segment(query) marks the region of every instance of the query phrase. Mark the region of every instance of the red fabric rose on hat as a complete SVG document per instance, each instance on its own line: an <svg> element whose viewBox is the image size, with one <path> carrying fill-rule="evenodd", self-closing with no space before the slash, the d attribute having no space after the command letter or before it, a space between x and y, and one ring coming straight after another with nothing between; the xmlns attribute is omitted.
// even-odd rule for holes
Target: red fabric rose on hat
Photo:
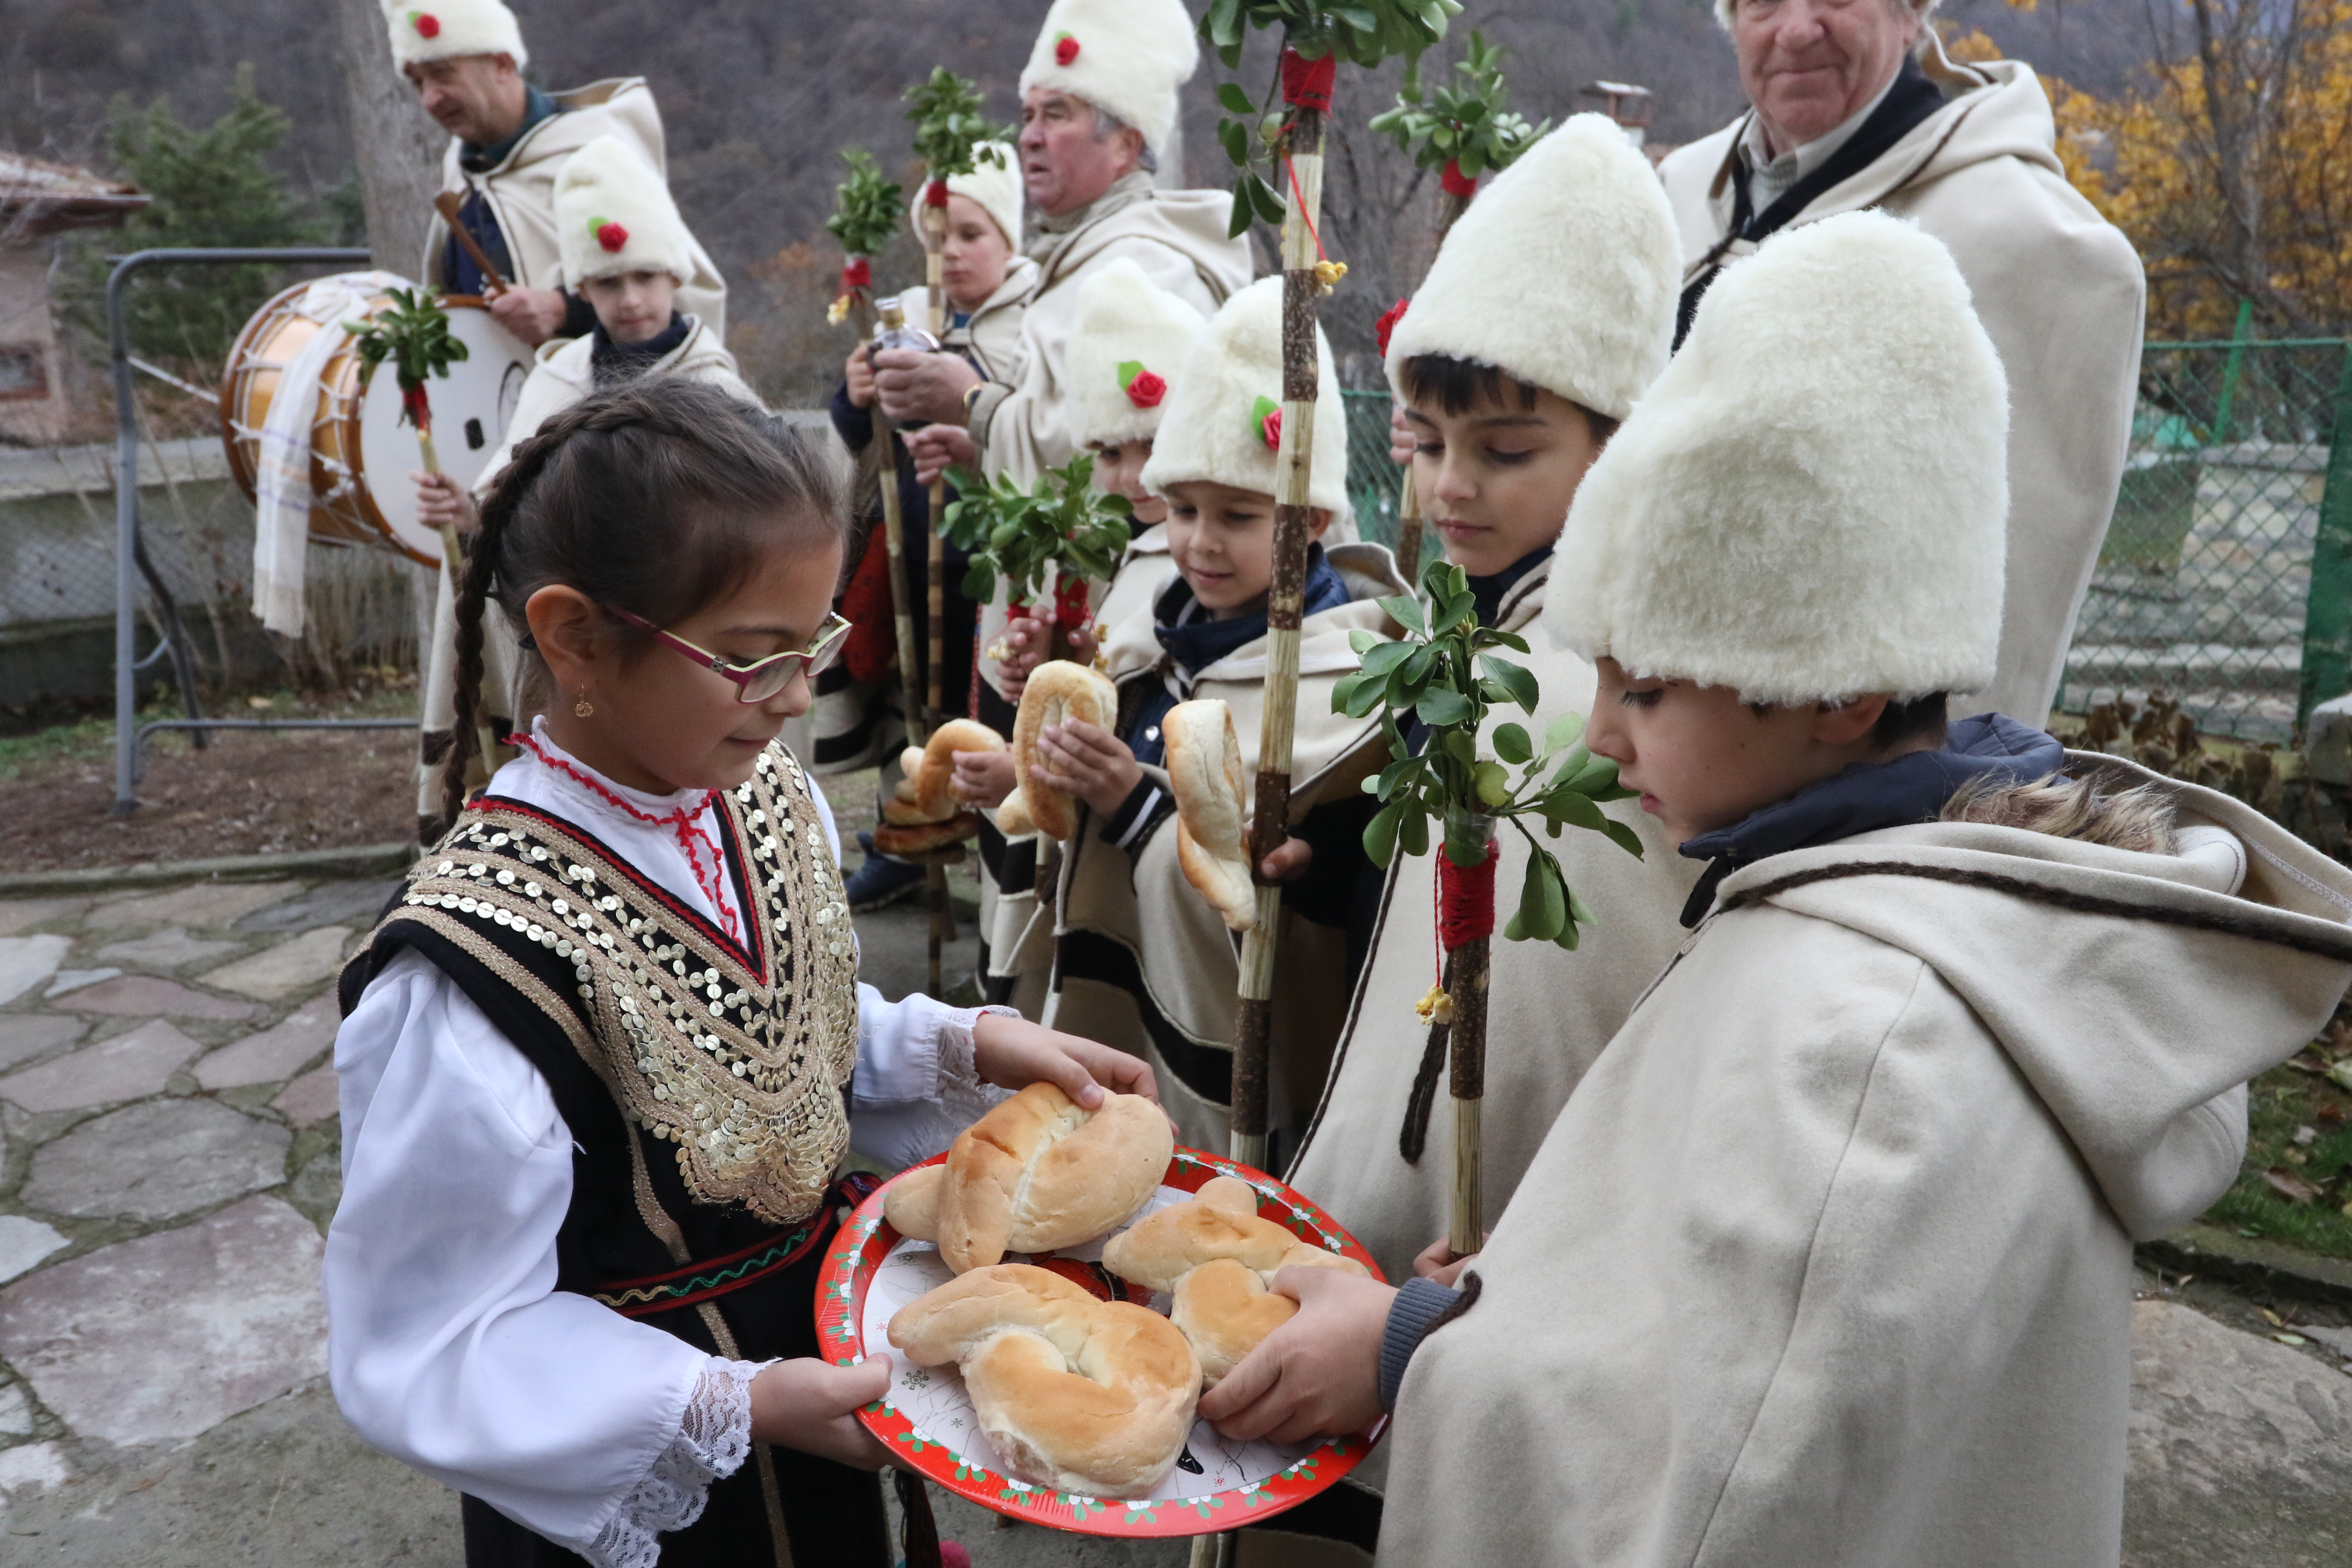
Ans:
<svg viewBox="0 0 2352 1568"><path fill-rule="evenodd" d="M1405 316L1409 304L1409 300L1401 298L1390 310L1380 317L1376 323L1376 337L1380 353L1385 358L1389 352L1393 331Z"/></svg>
<svg viewBox="0 0 2352 1568"><path fill-rule="evenodd" d="M1282 410L1273 400L1261 396L1255 401L1252 416L1256 420L1260 435L1267 448L1279 450L1282 426Z"/></svg>
<svg viewBox="0 0 2352 1568"><path fill-rule="evenodd" d="M411 13L412 24L415 31L421 37L429 40L437 37L441 29L441 25L437 17L431 13Z"/></svg>
<svg viewBox="0 0 2352 1568"><path fill-rule="evenodd" d="M609 253L618 253L626 246L630 233L621 224L608 220L597 220L592 225L593 236L603 249Z"/></svg>
<svg viewBox="0 0 2352 1568"><path fill-rule="evenodd" d="M1137 409L1148 409L1159 406L1166 395L1167 384L1162 377L1148 370L1139 362L1123 362L1117 367L1120 386Z"/></svg>
<svg viewBox="0 0 2352 1568"><path fill-rule="evenodd" d="M1055 57L1057 65L1067 68L1079 57L1080 45L1073 36L1066 32L1056 35Z"/></svg>

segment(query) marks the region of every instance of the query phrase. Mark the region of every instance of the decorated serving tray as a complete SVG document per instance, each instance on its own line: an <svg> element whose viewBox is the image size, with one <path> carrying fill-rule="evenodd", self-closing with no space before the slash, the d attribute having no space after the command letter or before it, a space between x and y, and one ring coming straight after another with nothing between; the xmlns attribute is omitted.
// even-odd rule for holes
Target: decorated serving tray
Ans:
<svg viewBox="0 0 2352 1568"><path fill-rule="evenodd" d="M907 1465L943 1489L996 1511L1055 1528L1105 1536L1182 1538L1258 1524L1328 1489L1356 1467L1386 1428L1385 1415L1361 1434L1290 1444L1230 1441L1196 1418L1184 1452L1152 1500L1098 1499L1047 1489L1006 1476L979 1427L961 1375L953 1364L921 1369L894 1352L894 1381L883 1402L864 1407L859 1418ZM903 1238L882 1217L886 1187L869 1195L836 1236L816 1293L820 1344L836 1364L853 1364L872 1348L888 1352L887 1324L898 1309L952 1278L933 1244ZM1355 1259L1383 1279L1372 1257L1318 1207L1275 1178L1228 1160L1179 1146L1143 1215L1186 1200L1213 1176L1238 1176L1258 1190L1260 1213L1311 1242ZM1008 1254L1006 1259L1052 1268L1109 1300L1117 1290L1165 1314L1169 1299L1119 1280L1099 1266L1105 1237L1076 1248L1038 1255Z"/></svg>

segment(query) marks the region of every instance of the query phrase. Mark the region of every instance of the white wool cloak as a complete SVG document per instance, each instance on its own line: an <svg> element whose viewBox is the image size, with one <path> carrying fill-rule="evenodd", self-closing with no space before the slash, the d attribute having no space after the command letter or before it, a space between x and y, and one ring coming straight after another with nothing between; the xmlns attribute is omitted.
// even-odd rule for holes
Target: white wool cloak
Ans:
<svg viewBox="0 0 2352 1568"><path fill-rule="evenodd" d="M1814 1568L1831 1563L1935 1568L2080 1568L2118 1561L2130 1379L2131 1246L2197 1215L2235 1178L2244 1144L2244 1080L2291 1055L2326 1022L2352 973L2352 875L2234 800L2133 771L2181 800L2183 852L2141 855L2000 826L1943 823L1893 828L1765 859L1725 880L1721 903L1580 1084L1484 1249L1481 1300L1423 1342L1401 1385L1381 1563L1576 1563L1581 1568ZM1937 875L1847 874L1888 861Z"/></svg>
<svg viewBox="0 0 2352 1568"><path fill-rule="evenodd" d="M2067 183L2056 154L2053 113L2040 81L2026 65L2007 60L1952 68L1932 48L1922 60L1950 100L1859 174L1818 196L1795 221L1798 226L1871 206L1912 220L1951 249L2006 372L2010 385L2008 547L2003 627L1993 685L1956 701L1956 713L1995 709L2036 730L2046 723L2079 610L2116 500L2136 399L2146 291L2142 267L2129 242ZM1659 168L1679 226L1689 277L1728 229L1735 196L1736 149L1749 118L1744 115L1722 131L1669 154ZM1756 248L1742 241L1727 253L1735 258ZM1866 426L1874 413L1858 406L1853 416Z"/></svg>
<svg viewBox="0 0 2352 1568"><path fill-rule="evenodd" d="M1652 818L1629 799L1601 808L1640 833L1646 853L1638 860L1601 835L1570 828L1546 843L1599 921L1570 953L1550 943L1507 942L1498 931L1515 906L1528 860L1525 842L1506 824L1498 834L1497 928L1491 952L1482 1152L1486 1215L1500 1215L1570 1094L1685 936L1676 921L1701 867L1677 854ZM1430 1032L1412 1009L1437 979L1433 847L1428 856L1396 858L1384 885L1378 927L1311 1129L1286 1177L1365 1244L1391 1281L1411 1277L1412 1258L1448 1229L1453 1183L1453 1108L1443 1077L1418 1163L1405 1162L1398 1146L1408 1099ZM1492 710L1488 727L1515 721L1538 736L1560 712L1590 713L1598 678L1590 663L1552 645L1539 620L1549 576L1571 568L1555 559L1538 565L1507 595L1496 625L1528 637L1541 699L1532 720L1516 708Z"/></svg>
<svg viewBox="0 0 2352 1568"><path fill-rule="evenodd" d="M478 184L489 203L517 274L508 280L530 289L577 289L563 274L554 202L555 182L572 154L600 136L613 135L639 153L650 167L667 177L666 137L657 105L643 79L620 77L551 94L562 110L527 131L495 168L479 174L469 174L460 166L461 144L453 137L445 153L440 191L464 196ZM705 250L688 235L695 275L677 290L676 309L698 317L722 343L725 339L726 284ZM450 237L446 224L436 213L429 227L420 276L436 289L446 286L441 271Z"/></svg>

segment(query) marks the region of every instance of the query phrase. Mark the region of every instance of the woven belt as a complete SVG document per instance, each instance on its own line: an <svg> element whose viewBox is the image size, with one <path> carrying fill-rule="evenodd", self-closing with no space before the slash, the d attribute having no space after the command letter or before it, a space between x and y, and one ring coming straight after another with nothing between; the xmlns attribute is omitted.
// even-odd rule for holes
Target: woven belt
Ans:
<svg viewBox="0 0 2352 1568"><path fill-rule="evenodd" d="M840 1205L856 1205L880 1185L871 1174L857 1173L838 1180L828 1188L824 1202L808 1220L737 1252L710 1259L696 1261L664 1274L614 1282L586 1292L594 1300L632 1319L689 1306L738 1290L803 1260L827 1235L835 1208Z"/></svg>

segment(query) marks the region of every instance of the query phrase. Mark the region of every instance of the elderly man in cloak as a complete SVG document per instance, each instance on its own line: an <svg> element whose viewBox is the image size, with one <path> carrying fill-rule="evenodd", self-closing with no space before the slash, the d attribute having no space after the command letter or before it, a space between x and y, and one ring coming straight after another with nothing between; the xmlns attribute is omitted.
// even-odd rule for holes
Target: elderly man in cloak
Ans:
<svg viewBox="0 0 2352 1568"><path fill-rule="evenodd" d="M1122 258L1134 261L1152 283L1207 316L1250 280L1255 267L1247 241L1228 236L1229 199L1223 192L1157 190L1153 177L1176 130L1179 89L1199 64L1192 21L1179 0L1054 0L1020 82L1023 99L1019 156L1032 224L1026 252L1039 269L1022 330L1017 379L991 381L957 355L891 351L876 356L877 396L886 413L913 433L908 440L924 479L952 461L1033 484L1044 470L1065 464L1082 448L1075 432L1066 355L1077 324L1081 285ZM1034 841L1011 846L983 826L983 935L992 996L1010 1001L1013 978L1050 962L1051 919L1034 920ZM1009 736L1018 687L1009 691L1000 665L982 653L978 716ZM992 647L1007 620L1003 593L982 612L979 643ZM1021 950L1041 940L1044 945L1025 966Z"/></svg>
<svg viewBox="0 0 2352 1568"><path fill-rule="evenodd" d="M2047 721L2079 609L2117 496L2136 394L2146 294L2142 266L2128 241L2069 185L2056 153L2051 102L2033 70L2015 60L1953 65L1925 25L1937 0L1717 0L1717 16L1731 36L1751 110L1726 128L1668 156L1660 167L1684 242L1685 273L1681 332L1717 272L1780 229L1866 208L1912 219L1954 255L2009 378L2011 492L2004 617L1994 681L1954 710L1996 710L2038 730Z"/></svg>
<svg viewBox="0 0 2352 1568"><path fill-rule="evenodd" d="M601 135L618 137L656 171L666 171L665 134L654 97L642 78L614 78L551 94L526 82L520 73L529 59L515 16L498 0L387 0L385 10L394 63L417 91L425 110L454 138L445 156L441 190L463 198L457 220L509 286L489 306L503 324L530 345L591 333L597 318L563 276L554 207L555 181L569 156ZM443 293L482 295L488 281L475 258L437 216L429 232L421 276ZM692 239L695 276L677 291L677 308L698 318L719 342L725 340L725 285L707 254Z"/></svg>

